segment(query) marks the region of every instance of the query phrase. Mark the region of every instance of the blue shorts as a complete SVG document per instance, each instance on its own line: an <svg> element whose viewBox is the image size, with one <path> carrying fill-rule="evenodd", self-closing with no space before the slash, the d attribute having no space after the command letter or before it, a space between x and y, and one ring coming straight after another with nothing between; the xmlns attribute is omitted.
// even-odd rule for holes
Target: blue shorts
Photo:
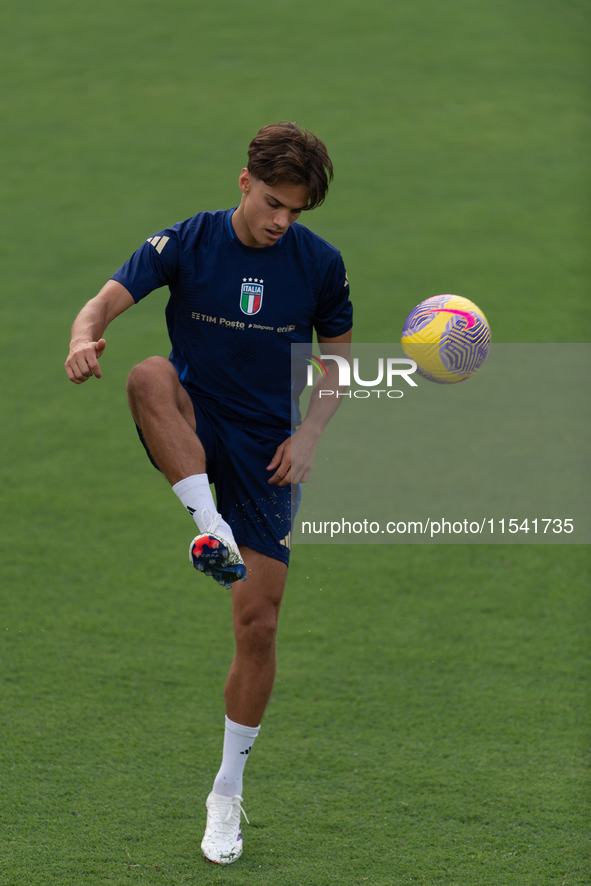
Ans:
<svg viewBox="0 0 591 886"><path fill-rule="evenodd" d="M206 453L206 468L209 479L215 486L218 510L231 527L237 544L246 546L256 551L288 564L290 555L292 516L292 501L291 486L281 487L267 483L273 472L266 470L278 446L290 436L290 432L270 427L232 423L207 409L186 389L192 399L196 420L196 433ZM138 433L152 464L158 468L145 442L140 428ZM299 500L294 503L294 515L298 505Z"/></svg>

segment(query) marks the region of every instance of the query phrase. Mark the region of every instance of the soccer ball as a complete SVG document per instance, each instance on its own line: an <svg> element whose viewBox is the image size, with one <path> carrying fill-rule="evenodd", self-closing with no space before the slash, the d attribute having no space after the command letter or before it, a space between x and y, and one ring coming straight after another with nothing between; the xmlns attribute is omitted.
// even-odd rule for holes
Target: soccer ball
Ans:
<svg viewBox="0 0 591 886"><path fill-rule="evenodd" d="M402 344L405 355L417 363L417 371L424 378L441 384L451 384L466 380L478 371L488 356L490 345L490 329L485 315L474 303L465 298L455 295L447 294L427 298L411 311L405 322L402 335Z"/></svg>

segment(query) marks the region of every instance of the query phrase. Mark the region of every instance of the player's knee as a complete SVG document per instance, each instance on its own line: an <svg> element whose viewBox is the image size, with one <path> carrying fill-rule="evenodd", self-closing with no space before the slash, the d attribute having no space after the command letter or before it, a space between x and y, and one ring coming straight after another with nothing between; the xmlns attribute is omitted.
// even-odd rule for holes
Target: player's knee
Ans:
<svg viewBox="0 0 591 886"><path fill-rule="evenodd" d="M171 378L171 369L176 377L174 369L168 360L162 357L156 356L146 359L132 368L129 374L127 382L127 390L130 400L139 401L144 401L157 394L163 382Z"/></svg>
<svg viewBox="0 0 591 886"><path fill-rule="evenodd" d="M236 628L236 637L237 645L241 652L256 657L264 657L273 649L277 632L277 620L275 612L257 615L241 622Z"/></svg>

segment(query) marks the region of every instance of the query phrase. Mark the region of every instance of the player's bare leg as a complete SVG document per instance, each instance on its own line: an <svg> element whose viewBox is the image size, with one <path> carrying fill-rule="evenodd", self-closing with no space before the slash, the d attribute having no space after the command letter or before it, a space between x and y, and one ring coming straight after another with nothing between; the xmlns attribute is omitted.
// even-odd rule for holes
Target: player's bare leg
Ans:
<svg viewBox="0 0 591 886"><path fill-rule="evenodd" d="M259 725L271 693L275 676L276 664L275 645L280 605L287 575L287 566L282 562L245 547L240 548L247 569L248 583L245 588L238 584L233 585L233 616L236 650L225 687L226 715L234 722L253 727Z"/></svg>
<svg viewBox="0 0 591 886"><path fill-rule="evenodd" d="M162 472L172 485L189 476L205 472L205 453L196 433L195 413L190 397L179 381L174 367L167 359L156 356L147 359L132 369L127 382L127 393L130 409L135 422L141 429L151 454Z"/></svg>
<svg viewBox="0 0 591 886"><path fill-rule="evenodd" d="M190 396L180 383L175 369L168 360L156 356L147 359L133 368L128 379L127 390L129 406L136 423L141 430L150 454L197 525L200 533L191 541L190 558L195 568L211 576L222 586L229 588L234 581L246 579L246 571L230 527L218 512L212 496L206 471L206 455L196 432L195 412Z"/></svg>

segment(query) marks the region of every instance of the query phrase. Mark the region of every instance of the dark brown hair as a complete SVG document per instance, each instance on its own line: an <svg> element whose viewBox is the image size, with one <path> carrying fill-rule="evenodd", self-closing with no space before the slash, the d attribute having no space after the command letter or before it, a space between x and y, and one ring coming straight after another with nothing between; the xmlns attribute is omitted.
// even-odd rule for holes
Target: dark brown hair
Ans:
<svg viewBox="0 0 591 886"><path fill-rule="evenodd" d="M308 189L309 195L306 210L314 209L323 203L330 183L334 179L333 167L324 143L310 132L289 121L282 121L278 124L273 124L263 127L251 142L248 151L248 169L252 176L271 186L277 185L282 182L303 185Z"/></svg>

